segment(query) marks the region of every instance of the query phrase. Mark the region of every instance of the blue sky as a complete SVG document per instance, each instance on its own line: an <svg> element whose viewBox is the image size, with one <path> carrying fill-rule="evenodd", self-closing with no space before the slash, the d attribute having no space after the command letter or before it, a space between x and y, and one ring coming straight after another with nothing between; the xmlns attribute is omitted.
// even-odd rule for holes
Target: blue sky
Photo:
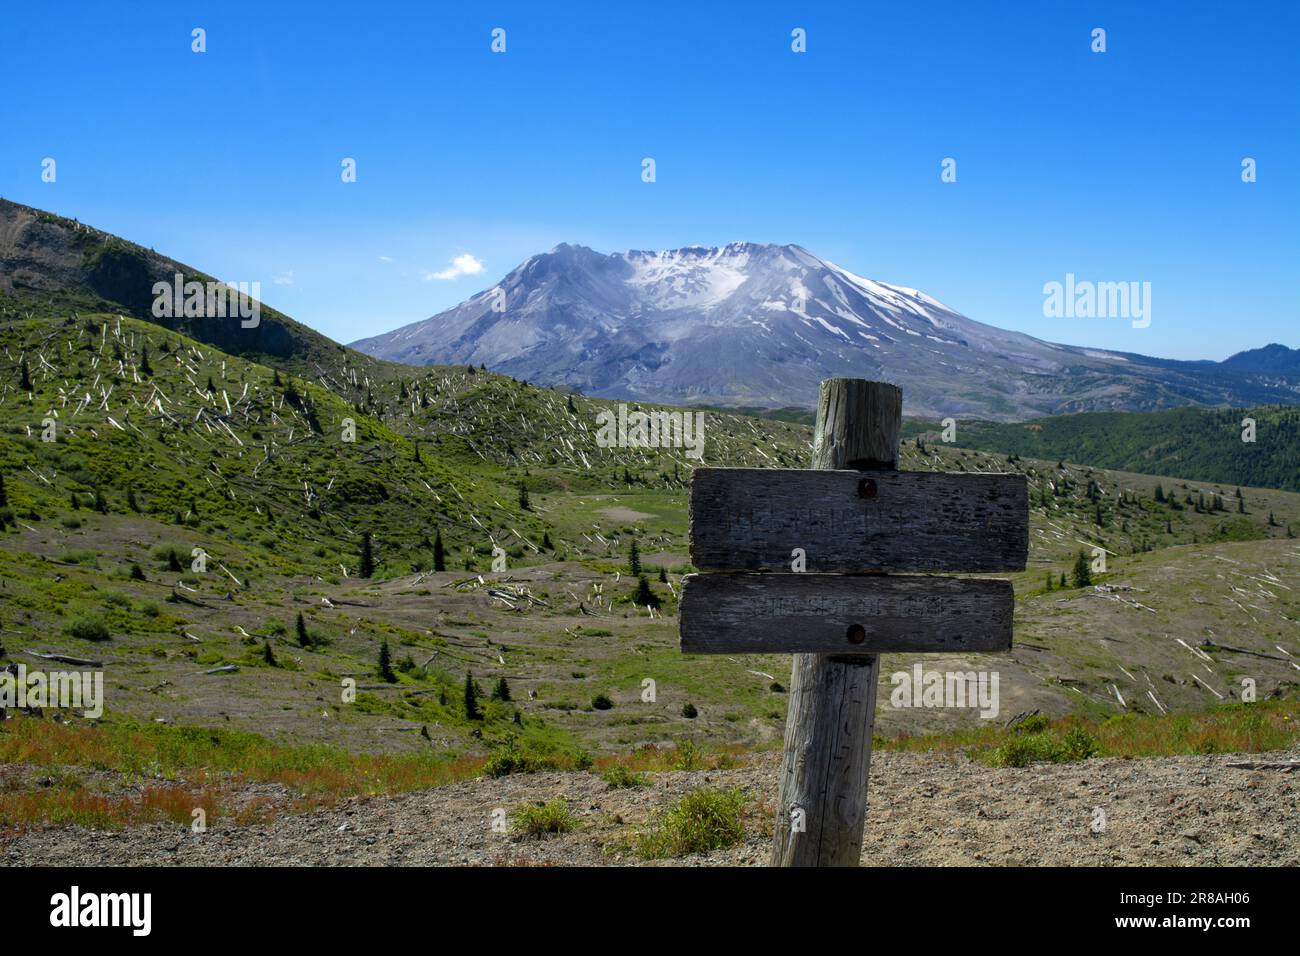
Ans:
<svg viewBox="0 0 1300 956"><path fill-rule="evenodd" d="M231 281L261 281L265 301L343 342L424 318L492 284L522 260L565 240L610 252L734 241L794 242L861 275L919 288L975 319L1053 340L1181 358L1216 358L1273 341L1300 346L1300 56L1300 4L1286 3L744 3L558 4L413 4L112 3L10 5L0 38L6 81L0 136L0 195L93 223ZM1069 274L1095 281L1150 281L1152 324L1139 330L1123 319L1044 318L1042 285ZM479 273L434 279L466 254L483 267ZM1258 161L1258 182L1241 183L1242 157ZM340 182L342 158L356 158L357 183ZM807 30L807 54L790 51L792 28ZM191 28L207 30L207 53L191 52ZM940 161L957 160L957 183L940 182ZM1107 52L1090 52L1092 28L1106 29ZM57 182L41 182L42 158L57 159ZM657 182L641 182L641 160L656 159ZM506 29L506 53L489 50L494 27Z"/></svg>

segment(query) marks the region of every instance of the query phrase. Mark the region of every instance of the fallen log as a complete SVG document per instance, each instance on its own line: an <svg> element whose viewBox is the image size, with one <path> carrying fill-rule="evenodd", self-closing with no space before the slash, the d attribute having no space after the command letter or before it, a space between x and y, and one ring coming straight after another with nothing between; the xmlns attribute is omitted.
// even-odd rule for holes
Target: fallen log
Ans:
<svg viewBox="0 0 1300 956"><path fill-rule="evenodd" d="M26 651L19 652L29 656L41 659L57 661L74 665L100 667L105 666L102 661L83 659L67 655L55 653L41 653Z"/></svg>

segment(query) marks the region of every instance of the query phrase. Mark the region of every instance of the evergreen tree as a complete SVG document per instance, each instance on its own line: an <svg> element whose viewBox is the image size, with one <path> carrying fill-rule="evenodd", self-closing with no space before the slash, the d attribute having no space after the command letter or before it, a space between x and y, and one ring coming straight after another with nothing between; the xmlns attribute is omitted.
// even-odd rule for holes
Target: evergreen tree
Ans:
<svg viewBox="0 0 1300 956"><path fill-rule="evenodd" d="M385 639L381 644L378 656L378 660L377 673L379 678L389 683L396 683L397 677L392 668L390 650L387 640Z"/></svg>
<svg viewBox="0 0 1300 956"><path fill-rule="evenodd" d="M8 505L7 493L4 481L3 473L0 473L0 507L4 507Z"/></svg>
<svg viewBox="0 0 1300 956"><path fill-rule="evenodd" d="M142 346L139 367L140 372L146 376L150 376L154 373L150 364L147 346Z"/></svg>
<svg viewBox="0 0 1300 956"><path fill-rule="evenodd" d="M509 702L512 699L507 679L503 676L498 678L492 692L492 699Z"/></svg>
<svg viewBox="0 0 1300 956"><path fill-rule="evenodd" d="M529 499L528 490L525 482L521 481L519 485L519 504L522 510L531 510Z"/></svg>
<svg viewBox="0 0 1300 956"><path fill-rule="evenodd" d="M307 628L303 613L299 611L296 618L296 634L299 645L305 648L309 648L312 644L312 640Z"/></svg>
<svg viewBox="0 0 1300 956"><path fill-rule="evenodd" d="M549 536L549 532L544 532L541 546L543 550L553 550L554 546Z"/></svg>
<svg viewBox="0 0 1300 956"><path fill-rule="evenodd" d="M1049 571L1046 576L1046 585L1045 590L1049 592L1053 590L1053 574Z"/></svg>
<svg viewBox="0 0 1300 956"><path fill-rule="evenodd" d="M273 386L278 387L282 386L282 381L280 377L278 369L273 369Z"/></svg>
<svg viewBox="0 0 1300 956"><path fill-rule="evenodd" d="M133 488L128 488L127 495L127 504L131 511L138 513L140 509L134 492Z"/></svg>
<svg viewBox="0 0 1300 956"><path fill-rule="evenodd" d="M567 410L569 413L576 414L576 408L573 399L572 395L567 396Z"/></svg>
<svg viewBox="0 0 1300 956"><path fill-rule="evenodd" d="M20 368L20 381L19 386L21 391L33 391L30 375L28 363L25 356L21 359Z"/></svg>
<svg viewBox="0 0 1300 956"><path fill-rule="evenodd" d="M359 576L363 578L371 578L375 569L373 552L372 537L370 531L365 531L363 535L360 559Z"/></svg>
<svg viewBox="0 0 1300 956"><path fill-rule="evenodd" d="M174 548L169 550L168 555L168 564L167 568L169 572L182 572L183 568L179 557Z"/></svg>
<svg viewBox="0 0 1300 956"><path fill-rule="evenodd" d="M647 580L644 576L639 576L637 593L634 598L634 603L639 605L648 606L654 608L659 608L660 602L657 596L653 593Z"/></svg>
<svg viewBox="0 0 1300 956"><path fill-rule="evenodd" d="M134 580L139 580L143 581L147 579L142 569L138 563L133 563L130 570L130 578Z"/></svg>
<svg viewBox="0 0 1300 956"><path fill-rule="evenodd" d="M75 511L80 510L80 506L78 498L75 492L70 492L70 501L71 509Z"/></svg>
<svg viewBox="0 0 1300 956"><path fill-rule="evenodd" d="M633 575L641 575L642 568L637 540L633 536L629 549L629 573Z"/></svg>
<svg viewBox="0 0 1300 956"><path fill-rule="evenodd" d="M265 640L264 643L263 658L266 663L271 666L274 667L278 666L274 653L269 640Z"/></svg>
<svg viewBox="0 0 1300 956"><path fill-rule="evenodd" d="M94 492L94 508L102 514L107 513L107 505L101 489L97 486Z"/></svg>
<svg viewBox="0 0 1300 956"><path fill-rule="evenodd" d="M1238 509L1238 514L1246 514L1244 499L1239 494L1237 499Z"/></svg>
<svg viewBox="0 0 1300 956"><path fill-rule="evenodd" d="M471 672L467 671L464 689L464 703L467 720L482 720L482 715L478 706L478 691Z"/></svg>
<svg viewBox="0 0 1300 956"><path fill-rule="evenodd" d="M1092 581L1090 564L1086 554L1083 550L1079 550L1077 556L1074 568L1074 586L1077 588L1091 585Z"/></svg>
<svg viewBox="0 0 1300 956"><path fill-rule="evenodd" d="M1059 582L1059 586L1062 590L1067 587L1066 573L1063 570L1060 574Z"/></svg>
<svg viewBox="0 0 1300 956"><path fill-rule="evenodd" d="M668 581L666 570L663 566L661 566L658 573L659 582L667 585Z"/></svg>
<svg viewBox="0 0 1300 956"><path fill-rule="evenodd" d="M445 551L439 527L435 533L435 537L433 545L434 557L434 571L437 572L445 571Z"/></svg>

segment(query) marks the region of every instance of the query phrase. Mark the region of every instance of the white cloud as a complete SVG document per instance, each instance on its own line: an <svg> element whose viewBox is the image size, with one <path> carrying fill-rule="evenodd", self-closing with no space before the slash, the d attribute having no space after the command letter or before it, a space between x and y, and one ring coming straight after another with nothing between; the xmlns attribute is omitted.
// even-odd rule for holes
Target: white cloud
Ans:
<svg viewBox="0 0 1300 956"><path fill-rule="evenodd" d="M436 272L426 272L424 277L427 281L431 280L444 281L454 280L464 275L475 275L484 271L484 264L473 255L467 253L457 256L451 260L452 264L450 268Z"/></svg>
<svg viewBox="0 0 1300 956"><path fill-rule="evenodd" d="M383 262L390 263L393 261L392 258L384 255L379 255L378 260Z"/></svg>
<svg viewBox="0 0 1300 956"><path fill-rule="evenodd" d="M292 270L290 271L274 276L272 281L275 285L284 286L295 286L294 274Z"/></svg>

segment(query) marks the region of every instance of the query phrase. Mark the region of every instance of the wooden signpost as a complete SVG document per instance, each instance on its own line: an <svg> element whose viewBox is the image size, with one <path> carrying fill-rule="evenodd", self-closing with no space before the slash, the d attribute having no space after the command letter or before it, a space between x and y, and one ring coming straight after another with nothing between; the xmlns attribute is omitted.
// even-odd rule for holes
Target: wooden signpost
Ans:
<svg viewBox="0 0 1300 956"><path fill-rule="evenodd" d="M902 395L895 385L833 378L821 385L811 469L696 469L689 492L691 561L702 573L686 577L680 605L681 650L685 653L795 653L772 863L779 866L857 866L861 855L869 762L880 652L971 652L1003 650L1011 647L1013 595L1009 581L887 574L882 572L978 572L1023 570L1028 544L1027 482L1022 475L896 472Z"/></svg>

